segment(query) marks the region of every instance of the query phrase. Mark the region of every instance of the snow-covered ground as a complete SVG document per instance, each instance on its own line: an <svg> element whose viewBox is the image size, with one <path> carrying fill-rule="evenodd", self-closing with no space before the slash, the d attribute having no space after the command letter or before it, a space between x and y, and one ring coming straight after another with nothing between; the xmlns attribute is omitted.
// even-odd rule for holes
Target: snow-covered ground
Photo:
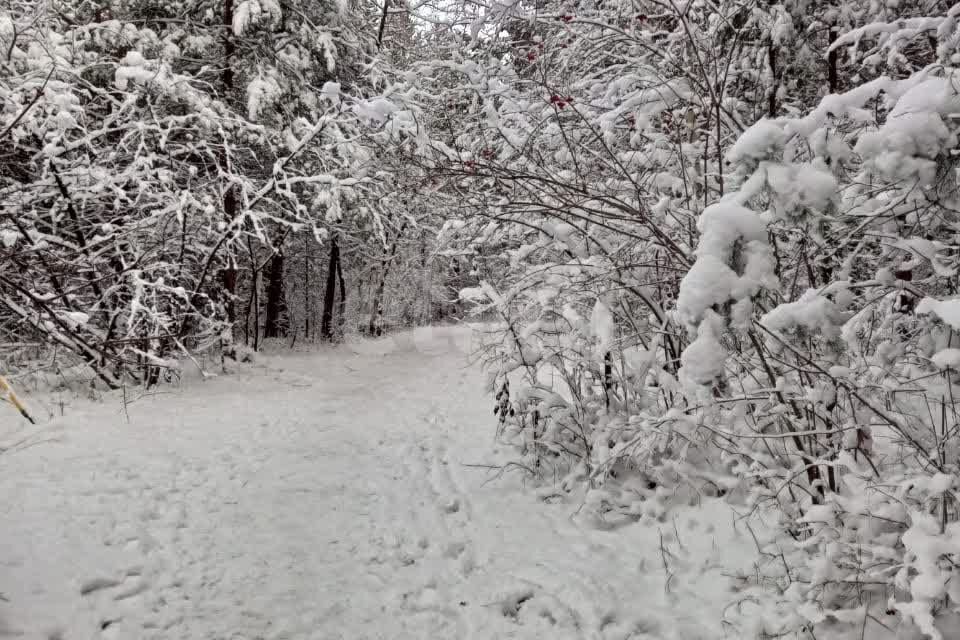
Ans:
<svg viewBox="0 0 960 640"><path fill-rule="evenodd" d="M738 636L721 622L731 596L731 580L718 564L751 554L749 535L737 533L732 511L720 502L677 513L675 519L601 531L579 522L576 502L544 503L515 476L491 481L483 467L493 448L492 402L482 394L482 374L466 363L470 337L464 329L426 329L388 339L314 352L265 357L235 373L138 398L123 409L119 397L68 406L64 415L28 433L19 429L9 407L0 417L6 442L28 437L31 445L0 455L0 637L59 639L291 639L632 638L692 640Z"/></svg>

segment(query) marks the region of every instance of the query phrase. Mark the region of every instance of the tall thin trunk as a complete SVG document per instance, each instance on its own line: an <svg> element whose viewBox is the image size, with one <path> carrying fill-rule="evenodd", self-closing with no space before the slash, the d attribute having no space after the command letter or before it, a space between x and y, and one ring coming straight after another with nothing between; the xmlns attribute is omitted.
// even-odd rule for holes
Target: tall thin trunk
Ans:
<svg viewBox="0 0 960 640"><path fill-rule="evenodd" d="M838 93L839 89L838 68L838 53L837 49L832 49L828 55L828 73L829 89L830 93ZM837 39L838 33L835 27L831 27L829 34L829 39L831 44Z"/></svg>
<svg viewBox="0 0 960 640"><path fill-rule="evenodd" d="M383 311L382 306L386 282L393 262L399 246L399 242L407 226L406 220L399 230L395 239L383 268L380 281L377 288L373 302L372 311L368 328L369 334L378 336L382 334L382 315Z"/></svg>
<svg viewBox="0 0 960 640"><path fill-rule="evenodd" d="M280 321L283 299L284 256L281 249L271 257L267 291L266 314L264 332L264 338L277 338L282 336L284 332Z"/></svg>
<svg viewBox="0 0 960 640"><path fill-rule="evenodd" d="M610 351L606 351L604 354L604 383L605 405L607 410L609 411L611 400L611 394L613 386L613 366L612 355Z"/></svg>
<svg viewBox="0 0 960 640"><path fill-rule="evenodd" d="M336 274L339 262L339 249L336 235L332 235L331 240L330 256L329 258L322 316L321 321L321 340L329 342L333 340L333 333L332 324L335 300L336 286Z"/></svg>
<svg viewBox="0 0 960 640"><path fill-rule="evenodd" d="M777 103L777 96L779 87L778 52L777 48L771 42L768 46L768 60L771 77L771 85L768 97L768 117L776 117L778 108Z"/></svg>
<svg viewBox="0 0 960 640"><path fill-rule="evenodd" d="M304 289L304 335L306 340L312 339L311 330L311 298L310 294L311 290L310 275L310 239L308 234L304 234L304 280L305 284Z"/></svg>
<svg viewBox="0 0 960 640"><path fill-rule="evenodd" d="M258 264L254 261L253 265L252 280L251 303L254 311L253 316L253 350L258 352L259 348L260 333L259 328L260 309L259 294L260 269Z"/></svg>
<svg viewBox="0 0 960 640"><path fill-rule="evenodd" d="M232 67L233 57L236 50L236 46L233 40L233 26L234 0L224 0L223 22L224 32L224 52L225 58L224 65L221 75L221 80L224 86L224 89L228 91L232 89L234 84L234 76Z"/></svg>
<svg viewBox="0 0 960 640"><path fill-rule="evenodd" d="M377 37L377 48L381 49L387 19L390 2L390 0L383 0L383 6Z"/></svg>
<svg viewBox="0 0 960 640"><path fill-rule="evenodd" d="M224 291L224 303L228 321L232 326L236 320L235 295L237 284L238 271L232 256L231 255L229 265L220 271L220 283Z"/></svg>
<svg viewBox="0 0 960 640"><path fill-rule="evenodd" d="M343 274L342 262L338 254L337 267L337 273L340 290L340 298L338 308L338 326L342 335L346 317L346 307L347 293L345 281Z"/></svg>
<svg viewBox="0 0 960 640"><path fill-rule="evenodd" d="M224 65L221 76L224 94L230 93L234 85L234 76L232 66L235 49L235 44L232 37L232 28L234 4L234 0L224 0L223 22L224 30ZM232 253L228 258L228 263L221 273L221 282L224 289L226 317L231 327L230 332L231 338L236 319L235 296L236 298L237 270L236 261ZM237 200L233 186L228 184L223 196L223 206L224 220L228 225L235 219L237 212ZM228 162L228 156L225 146L221 154L221 161L225 169ZM222 144L227 145L225 139Z"/></svg>

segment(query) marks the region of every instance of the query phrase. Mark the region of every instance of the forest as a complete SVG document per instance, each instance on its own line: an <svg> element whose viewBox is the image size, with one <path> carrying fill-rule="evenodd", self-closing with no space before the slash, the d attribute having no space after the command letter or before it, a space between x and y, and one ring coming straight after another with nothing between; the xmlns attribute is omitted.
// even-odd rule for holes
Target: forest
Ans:
<svg viewBox="0 0 960 640"><path fill-rule="evenodd" d="M665 522L702 504L733 504L756 559L727 598L720 638L957 638L960 630L960 397L960 216L960 4L910 0L6 0L0 13L0 388L30 420L45 421L30 400L63 389L110 404L117 395L159 393L211 377L227 378L264 357L307 349L323 354L428 327L469 324L485 414L470 437L497 447L492 483L515 481L544 504L559 500L607 530ZM15 411L0 405L0 426L20 421ZM633 630L616 638L674 637Z"/></svg>

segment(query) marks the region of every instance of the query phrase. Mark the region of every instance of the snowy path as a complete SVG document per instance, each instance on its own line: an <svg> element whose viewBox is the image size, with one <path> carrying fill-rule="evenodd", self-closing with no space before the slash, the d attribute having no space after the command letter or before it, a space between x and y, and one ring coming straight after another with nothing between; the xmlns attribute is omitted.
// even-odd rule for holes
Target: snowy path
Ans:
<svg viewBox="0 0 960 640"><path fill-rule="evenodd" d="M485 473L465 464L483 461L489 450L493 428L489 401L481 395L480 372L464 367L465 332L435 330L350 349L270 358L243 373L189 385L186 389L139 399L129 407L129 422L113 401L77 409L43 427L43 434L58 439L0 457L0 594L0 638L235 640L276 639L655 638L691 640L726 637L720 621L729 586L712 562L721 541L713 524L691 519L693 512L661 527L639 526L608 532L580 528L570 517L576 505L545 505L511 479L484 485ZM673 577L667 587L660 548L661 532L672 551ZM709 518L729 526L731 513L706 510Z"/></svg>

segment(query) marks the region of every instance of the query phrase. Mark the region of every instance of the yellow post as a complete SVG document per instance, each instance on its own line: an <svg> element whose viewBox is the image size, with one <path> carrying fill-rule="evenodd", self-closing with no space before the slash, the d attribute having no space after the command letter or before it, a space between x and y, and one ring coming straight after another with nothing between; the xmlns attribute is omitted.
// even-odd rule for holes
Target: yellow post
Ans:
<svg viewBox="0 0 960 640"><path fill-rule="evenodd" d="M6 394L2 399L8 402L14 406L24 418L28 420L31 424L35 424L35 422L28 412L25 407L16 395L12 387L6 379L2 376L0 376L0 391Z"/></svg>

